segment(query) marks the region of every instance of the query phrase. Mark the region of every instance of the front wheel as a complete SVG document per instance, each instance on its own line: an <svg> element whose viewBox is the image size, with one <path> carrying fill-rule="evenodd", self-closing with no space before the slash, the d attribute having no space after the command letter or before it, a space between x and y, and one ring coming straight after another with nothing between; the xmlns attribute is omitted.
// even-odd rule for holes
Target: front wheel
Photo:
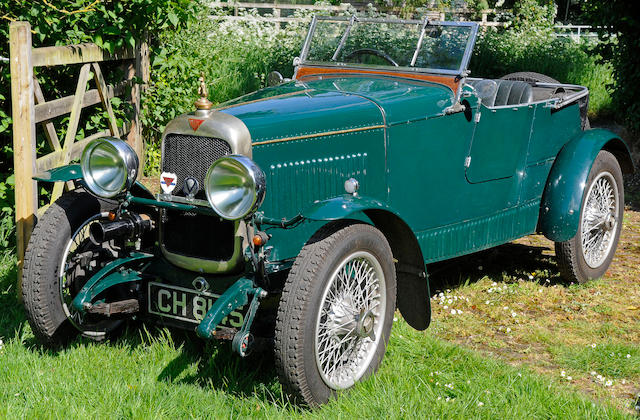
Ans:
<svg viewBox="0 0 640 420"><path fill-rule="evenodd" d="M621 168L614 155L606 151L600 151L593 164L587 180L587 184L583 196L578 231L574 237L568 241L555 243L555 249L561 273L566 280L582 283L594 279L602 277L610 265L616 250L622 225L624 206L624 188Z"/></svg>
<svg viewBox="0 0 640 420"><path fill-rule="evenodd" d="M87 280L108 262L115 258L115 252L108 243L96 245L89 237L90 225L106 216L106 212L114 208L113 204L96 198L88 193L76 190L65 194L49 207L37 224L31 236L25 257L22 285L22 294L27 318L37 339L45 345L55 345L64 344L79 333L95 340L101 340L121 325L123 320L106 319L102 316L87 314L83 315L73 309L70 303ZM114 299L113 292L108 292L103 298L107 301Z"/></svg>
<svg viewBox="0 0 640 420"><path fill-rule="evenodd" d="M336 391L349 388L377 370L384 355L392 324L396 297L396 280L392 252L384 235L372 226L364 224L331 224L323 228L307 243L298 256L285 284L277 316L275 343L276 363L282 383L294 397L311 406L325 403Z"/></svg>

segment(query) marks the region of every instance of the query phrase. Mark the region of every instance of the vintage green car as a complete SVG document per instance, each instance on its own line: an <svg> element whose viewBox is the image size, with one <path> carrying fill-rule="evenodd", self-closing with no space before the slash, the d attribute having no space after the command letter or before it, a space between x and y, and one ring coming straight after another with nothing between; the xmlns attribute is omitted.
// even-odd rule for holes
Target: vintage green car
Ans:
<svg viewBox="0 0 640 420"><path fill-rule="evenodd" d="M80 162L37 175L38 181L74 181L77 188L63 196L42 215L30 240L24 266L23 295L27 315L36 337L44 343L60 344L79 334L101 340L131 318L194 330L199 337L229 339L233 350L243 356L258 345L272 344L279 374L284 387L303 404L318 405L376 371L384 355L396 307L411 326L421 330L428 327L431 314L427 264L486 249L538 232L555 242L560 270L567 280L582 282L602 276L613 259L623 221L623 173L634 170L626 144L612 132L587 129L586 107L589 93L585 87L563 84L533 73L514 74L499 80L469 78L468 66L478 29L475 23L416 20L317 17L312 20L292 81L273 73L272 86L213 108L202 82L196 110L170 121L163 135L161 193L154 195L136 181L138 158L124 141L110 137L96 140L85 148Z"/></svg>

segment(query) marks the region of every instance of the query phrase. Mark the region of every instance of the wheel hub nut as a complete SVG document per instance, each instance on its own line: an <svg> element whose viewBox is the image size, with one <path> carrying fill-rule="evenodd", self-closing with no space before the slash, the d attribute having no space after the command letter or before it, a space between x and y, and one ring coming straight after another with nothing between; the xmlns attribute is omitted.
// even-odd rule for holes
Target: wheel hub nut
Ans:
<svg viewBox="0 0 640 420"><path fill-rule="evenodd" d="M604 227L606 231L609 231L613 229L616 223L616 219L614 215L613 214L609 214L606 218L604 223Z"/></svg>
<svg viewBox="0 0 640 420"><path fill-rule="evenodd" d="M361 337L367 337L371 336L374 328L375 320L375 316L371 310L365 312L364 311L359 314L357 318L356 333Z"/></svg>

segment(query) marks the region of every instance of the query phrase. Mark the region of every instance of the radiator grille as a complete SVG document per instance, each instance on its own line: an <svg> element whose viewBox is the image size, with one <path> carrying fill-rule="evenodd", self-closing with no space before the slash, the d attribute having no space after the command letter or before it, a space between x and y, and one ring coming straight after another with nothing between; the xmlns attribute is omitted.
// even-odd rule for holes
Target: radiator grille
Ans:
<svg viewBox="0 0 640 420"><path fill-rule="evenodd" d="M234 249L234 223L222 220L216 217L198 215L182 212L165 210L162 215L163 233L161 240L169 253L208 260L227 261L232 257ZM184 179L189 176L197 179L200 184L200 191L195 197L205 199L204 180L207 171L213 162L223 156L231 154L231 149L228 143L222 139L178 134L168 134L164 140L162 162L162 171L177 174L177 183L173 195L184 196L182 191Z"/></svg>
<svg viewBox="0 0 640 420"><path fill-rule="evenodd" d="M204 179L207 171L213 162L223 156L231 154L231 149L228 143L221 139L188 135L176 134L170 134L165 137L164 142L162 161L162 171L175 173L178 179L174 194L178 195L182 195L183 182L185 178L190 176L197 179L201 187L201 195L203 194L204 186Z"/></svg>

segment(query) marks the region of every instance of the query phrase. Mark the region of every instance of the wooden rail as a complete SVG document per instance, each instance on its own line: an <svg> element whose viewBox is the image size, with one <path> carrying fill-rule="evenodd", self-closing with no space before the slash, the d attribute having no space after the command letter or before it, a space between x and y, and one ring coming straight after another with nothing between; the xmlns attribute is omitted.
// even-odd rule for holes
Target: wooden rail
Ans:
<svg viewBox="0 0 640 420"><path fill-rule="evenodd" d="M35 174L70 162L79 158L84 146L93 139L104 136L126 137L138 155L142 166L144 161L142 136L139 118L141 86L134 82L134 78L140 78L145 85L149 77L149 55L146 43L141 43L135 48L127 48L111 53L93 44L32 48L31 29L29 22L11 22L10 27L10 59L13 132L18 278L20 283L26 247L40 210L38 206L37 183L32 179ZM47 101L37 79L34 75L34 68L45 66L58 66L82 64L79 71L75 94ZM76 136L83 109L100 103L108 115L108 130L98 132L76 141ZM110 100L123 94L131 88L130 102L133 106L133 117L120 133ZM100 62L121 60L126 69L126 81L113 85L107 85L100 66ZM36 157L36 127L39 123L43 127L44 134L52 152L41 157ZM63 142L58 138L53 119L69 113L69 120ZM64 188L74 188L73 183L55 183L50 202L55 201L62 193ZM94 89L87 90L87 85L92 79L95 85Z"/></svg>
<svg viewBox="0 0 640 420"><path fill-rule="evenodd" d="M310 18L304 18L289 16L283 17L281 11L286 10L324 11L333 12L346 12L355 6L348 3L342 3L339 5L318 5L296 4L266 3L246 2L224 1L213 1L208 4L213 7L221 7L233 9L233 16L224 16L216 15L210 17L215 20L254 20L279 23L284 22L290 23L307 20ZM445 20L447 13L452 14L458 19L471 16L473 12L463 9L453 9L446 12L435 10L424 13L432 20ZM505 22L492 22L488 20L488 16L496 12L496 9L488 9L480 12L481 19L478 23L482 26L506 26ZM244 16L239 14L239 9L271 10L271 16ZM377 7L382 11L393 12L392 8ZM364 7L355 7L356 11Z"/></svg>

